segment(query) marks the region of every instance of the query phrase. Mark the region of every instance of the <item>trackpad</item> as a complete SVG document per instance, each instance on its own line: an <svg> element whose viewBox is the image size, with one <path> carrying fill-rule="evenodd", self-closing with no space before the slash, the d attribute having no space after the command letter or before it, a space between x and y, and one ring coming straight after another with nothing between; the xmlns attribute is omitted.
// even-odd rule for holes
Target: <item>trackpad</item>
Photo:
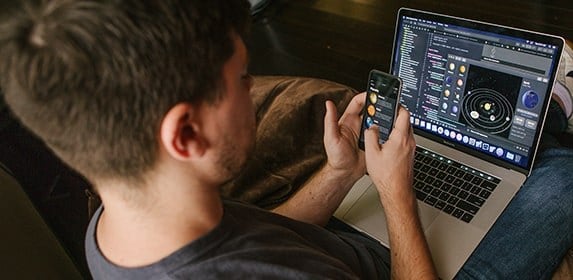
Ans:
<svg viewBox="0 0 573 280"><path fill-rule="evenodd" d="M434 208L419 200L417 200L418 204L418 211L423 231L426 232L427 230L436 219L440 213L439 209Z"/></svg>
<svg viewBox="0 0 573 280"><path fill-rule="evenodd" d="M389 241L384 210L380 202L378 193L374 185L370 185L366 191L361 196L351 207L343 217L342 220L363 232L377 239L387 246L389 245ZM440 212L432 207L427 206L422 202L418 201L419 213L423 229L426 230L438 216Z"/></svg>

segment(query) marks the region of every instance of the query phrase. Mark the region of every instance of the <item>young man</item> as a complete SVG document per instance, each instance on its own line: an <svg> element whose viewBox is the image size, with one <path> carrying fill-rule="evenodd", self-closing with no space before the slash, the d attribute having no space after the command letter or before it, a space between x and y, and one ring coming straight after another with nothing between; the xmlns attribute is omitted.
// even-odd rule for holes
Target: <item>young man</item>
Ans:
<svg viewBox="0 0 573 280"><path fill-rule="evenodd" d="M255 120L249 93L251 80L247 72L247 52L242 39L247 30L249 10L246 1L211 0L111 1L62 1L43 2L39 7L28 6L0 28L0 54L3 59L0 65L1 80L7 102L15 114L65 161L90 179L104 202L90 223L86 239L86 250L91 272L96 279L237 278L386 278L390 276L412 279L437 278L420 226L411 184L414 141L407 111L401 109L391 137L382 148L378 143L375 127L366 132L366 158L356 145L364 94L357 95L338 121L334 104L326 102L324 143L328 158L326 164L292 197L272 213L250 206L220 199L219 187L239 173L253 148ZM336 234L316 225L324 225L355 181L365 173L366 167L377 185L381 201L385 205L392 249L390 265L385 258L386 251L378 244L355 234ZM548 156L548 171L563 174L560 168L573 168L572 151L563 151L560 164L554 164ZM554 220L564 223L573 211L560 209ZM468 274L482 267L478 265L468 267ZM556 190L565 189L564 183L553 185ZM506 239L505 245L515 245Z"/></svg>
<svg viewBox="0 0 573 280"><path fill-rule="evenodd" d="M253 148L255 131L255 116L249 93L252 80L247 72L247 53L242 37L248 26L249 7L246 1L205 1L171 0L151 1L47 1L37 7L29 6L3 26L1 40L2 68L2 84L7 102L15 114L63 159L83 174L93 183L103 202L87 231L86 250L90 269L95 279L232 278L378 278L388 275L389 267L372 257L386 253L380 248L372 249L351 238L340 237L311 223L324 225L351 186L365 171L364 159L356 144L364 95L358 95L338 122L333 103L327 103L325 143L329 161L296 195L275 210L279 215L234 202L222 201L218 187L232 179L241 169ZM389 220L395 233L392 272L398 276L412 278L435 278L435 272L419 225L411 185L411 172L397 172L395 177L375 177L381 188L382 200L392 201L394 218ZM373 152L367 160L376 163L377 168L409 170L412 161L414 144L407 111L402 110L395 132L382 152L372 131L367 134L368 146Z"/></svg>

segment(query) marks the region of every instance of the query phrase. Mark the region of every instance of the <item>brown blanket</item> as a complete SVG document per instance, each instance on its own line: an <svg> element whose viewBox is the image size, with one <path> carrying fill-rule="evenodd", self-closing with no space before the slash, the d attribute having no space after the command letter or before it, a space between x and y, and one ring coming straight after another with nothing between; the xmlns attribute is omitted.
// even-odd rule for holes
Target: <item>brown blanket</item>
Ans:
<svg viewBox="0 0 573 280"><path fill-rule="evenodd" d="M285 200L303 184L324 162L326 158L323 145L323 119L325 112L325 100L333 100L337 106L340 115L351 99L356 93L355 89L329 81L309 78L289 77L269 77L256 77L251 94L256 110L257 124L256 149L245 170L238 178L223 187L223 195L237 199L266 208L272 208Z"/></svg>

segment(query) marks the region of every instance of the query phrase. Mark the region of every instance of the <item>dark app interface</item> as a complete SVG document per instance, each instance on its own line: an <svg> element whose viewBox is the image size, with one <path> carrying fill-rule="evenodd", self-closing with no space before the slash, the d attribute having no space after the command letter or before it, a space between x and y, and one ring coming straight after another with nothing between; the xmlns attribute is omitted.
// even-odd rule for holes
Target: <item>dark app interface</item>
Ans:
<svg viewBox="0 0 573 280"><path fill-rule="evenodd" d="M364 127L369 128L374 124L379 127L379 143L382 144L388 140L391 130L394 124L394 118L396 113L396 109L399 90L400 92L400 81L398 78L378 72L371 72L368 85L364 119Z"/></svg>

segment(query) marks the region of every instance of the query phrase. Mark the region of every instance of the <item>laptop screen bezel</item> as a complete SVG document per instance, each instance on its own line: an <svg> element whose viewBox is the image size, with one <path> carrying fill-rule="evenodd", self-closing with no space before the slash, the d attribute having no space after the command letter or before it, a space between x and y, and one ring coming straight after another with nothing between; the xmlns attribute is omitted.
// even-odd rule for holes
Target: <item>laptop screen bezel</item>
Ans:
<svg viewBox="0 0 573 280"><path fill-rule="evenodd" d="M564 43L564 39L557 36L546 34L510 27L489 23L440 14L408 8L400 8L397 15L391 60L390 65L390 73L394 74L396 66L399 62L397 59L397 54L399 38L399 30L404 16L417 18L478 30L478 31L495 33L516 38L526 38L533 41L557 46L555 53L560 58ZM551 84L546 93L548 97L544 99L542 114L540 114L539 125L536 131L529 155L527 166L526 168L499 159L494 156L488 155L452 141L448 141L441 137L425 131L415 126L414 129L415 134L425 137L466 153L484 160L509 169L514 170L529 176L533 165L534 160L538 151L540 139L548 109L554 84ZM559 60L552 65L550 81L555 81Z"/></svg>

